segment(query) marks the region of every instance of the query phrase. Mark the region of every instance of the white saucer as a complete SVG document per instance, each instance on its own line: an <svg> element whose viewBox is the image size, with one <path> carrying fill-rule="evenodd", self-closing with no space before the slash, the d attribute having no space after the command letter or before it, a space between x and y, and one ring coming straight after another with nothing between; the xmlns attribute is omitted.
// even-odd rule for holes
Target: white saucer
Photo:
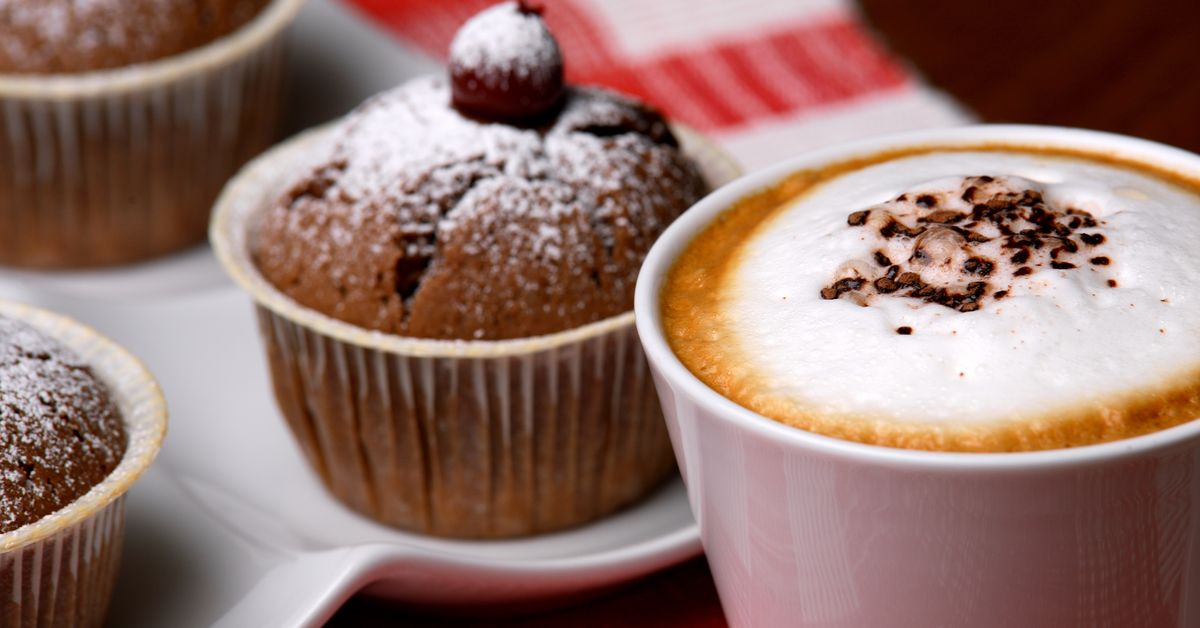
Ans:
<svg viewBox="0 0 1200 628"><path fill-rule="evenodd" d="M457 608L531 603L603 589L682 561L700 553L699 537L681 482L676 478L647 501L595 524L560 534L503 542L448 541L404 533L374 523L344 508L326 492L304 462L274 405L250 299L220 276L207 249L198 249L145 266L87 275L0 272L0 295L53 309L93 325L142 358L164 387L171 413L168 441L157 463L130 494L124 562L110 621L121 626L203 625L290 626L320 623L350 595L365 587L372 594L420 606Z"/></svg>

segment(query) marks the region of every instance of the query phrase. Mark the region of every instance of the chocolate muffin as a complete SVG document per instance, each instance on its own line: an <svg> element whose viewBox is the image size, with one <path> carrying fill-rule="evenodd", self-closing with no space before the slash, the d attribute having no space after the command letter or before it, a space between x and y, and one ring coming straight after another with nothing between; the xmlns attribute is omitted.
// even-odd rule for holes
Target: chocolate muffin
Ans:
<svg viewBox="0 0 1200 628"><path fill-rule="evenodd" d="M588 523L642 499L673 475L675 461L630 312L637 270L656 237L710 187L698 164L719 184L737 168L711 168L716 151L691 131L673 131L655 108L602 89L564 85L562 55L535 9L512 3L494 6L466 23L452 45L448 76L417 79L366 102L337 125L302 135L258 159L229 185L213 215L213 250L234 278L254 295L277 403L306 459L331 493L350 508L389 525L439 536L497 538L543 533Z"/></svg>
<svg viewBox="0 0 1200 628"><path fill-rule="evenodd" d="M166 405L157 383L136 358L90 328L56 314L17 303L0 301L0 591L0 626L102 626L118 573L125 528L125 501L128 491L147 469L160 450L166 429Z"/></svg>
<svg viewBox="0 0 1200 628"><path fill-rule="evenodd" d="M93 0L84 3L74 0L0 0L0 73L19 74L51 74L74 73L114 68L166 58L209 43L234 31L249 21L267 4L268 0Z"/></svg>
<svg viewBox="0 0 1200 628"><path fill-rule="evenodd" d="M74 352L22 322L0 316L0 535L39 520L71 503L107 477L117 466L124 455L126 440L122 419L106 388Z"/></svg>

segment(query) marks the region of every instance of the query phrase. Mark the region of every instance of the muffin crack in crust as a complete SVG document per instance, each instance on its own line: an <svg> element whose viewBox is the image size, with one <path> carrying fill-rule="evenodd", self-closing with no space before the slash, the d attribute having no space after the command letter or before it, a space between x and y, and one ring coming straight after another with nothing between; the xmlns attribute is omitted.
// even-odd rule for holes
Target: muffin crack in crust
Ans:
<svg viewBox="0 0 1200 628"><path fill-rule="evenodd" d="M93 375L89 367L68 349L23 323L0 317L0 535L38 520L66 506L106 478L120 462L126 446L126 438L121 418L106 389Z"/></svg>
<svg viewBox="0 0 1200 628"><path fill-rule="evenodd" d="M253 237L254 260L269 282L301 304L361 327L408 336L449 339L499 339L536 336L576 327L630 310L637 269L657 234L708 189L696 168L681 152L664 119L656 111L610 92L587 88L570 88L556 117L526 126L482 122L460 114L450 106L450 91L445 81L432 77L412 82L368 101L345 121L327 152L266 209Z"/></svg>

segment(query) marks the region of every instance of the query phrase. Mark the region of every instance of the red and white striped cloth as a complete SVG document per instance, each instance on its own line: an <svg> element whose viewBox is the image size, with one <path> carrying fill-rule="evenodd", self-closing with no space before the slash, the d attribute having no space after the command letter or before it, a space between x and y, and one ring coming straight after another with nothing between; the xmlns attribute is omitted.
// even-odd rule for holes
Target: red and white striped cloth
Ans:
<svg viewBox="0 0 1200 628"><path fill-rule="evenodd" d="M565 54L568 81L606 85L656 104L671 116L710 134L751 170L810 148L891 131L962 124L971 116L945 96L926 86L904 63L894 58L864 26L855 6L848 0L556 0L546 3L545 17ZM497 0L347 0L410 45L442 60L456 30L467 18Z"/></svg>

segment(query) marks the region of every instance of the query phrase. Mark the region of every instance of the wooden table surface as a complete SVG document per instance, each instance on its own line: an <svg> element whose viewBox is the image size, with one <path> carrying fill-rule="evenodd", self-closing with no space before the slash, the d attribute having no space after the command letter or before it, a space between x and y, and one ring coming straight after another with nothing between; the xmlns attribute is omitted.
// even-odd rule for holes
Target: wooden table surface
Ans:
<svg viewBox="0 0 1200 628"><path fill-rule="evenodd" d="M1053 2L1045 0L1001 0L962 2L943 0L860 0L866 20L899 57L908 59L933 84L948 92L986 121L1050 124L1100 129L1148 138L1200 152L1200 0ZM597 627L634 625L715 627L726 626L707 565L701 557L597 599L557 611L500 619L432 618L356 596L327 624L335 628L386 626L578 626Z"/></svg>

